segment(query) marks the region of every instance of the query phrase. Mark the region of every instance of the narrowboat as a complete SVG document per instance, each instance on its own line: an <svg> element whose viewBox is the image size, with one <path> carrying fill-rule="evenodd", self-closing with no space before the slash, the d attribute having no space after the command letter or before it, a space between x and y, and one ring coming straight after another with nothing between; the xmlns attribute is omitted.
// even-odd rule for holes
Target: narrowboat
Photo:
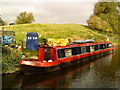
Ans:
<svg viewBox="0 0 120 90"><path fill-rule="evenodd" d="M93 57L97 55L102 55L108 53L113 52L115 48L112 44L111 42L97 42L91 41L87 40L89 41L84 42L86 41L76 41L71 44L64 46L51 46L47 45L39 46L38 49L38 59L29 59L21 60L20 62L21 70L26 74L31 74L42 73L54 71L58 70L63 69L70 66L81 63L81 62L85 60L84 59L89 57ZM91 59L86 59L89 60Z"/></svg>

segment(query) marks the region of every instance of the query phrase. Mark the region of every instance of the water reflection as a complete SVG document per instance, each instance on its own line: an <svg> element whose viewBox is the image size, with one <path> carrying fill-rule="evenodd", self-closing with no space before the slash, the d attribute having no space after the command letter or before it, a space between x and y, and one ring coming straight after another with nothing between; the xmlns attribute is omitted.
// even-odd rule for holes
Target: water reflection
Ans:
<svg viewBox="0 0 120 90"><path fill-rule="evenodd" d="M109 61L110 63L109 59L113 56L112 55L108 55L110 56L107 56L103 58L102 58L96 63L92 63L90 66L90 71L85 73L86 74L82 73L83 74L79 77L81 77L78 81L74 82L71 87L72 87L76 88L74 87L81 88L87 88L85 87L90 88L106 88L110 87L108 88L112 87L110 88L118 87L117 84L118 86L118 81L119 80L115 79L119 77L117 76L112 72L109 71L113 68L109 69Z"/></svg>
<svg viewBox="0 0 120 90"><path fill-rule="evenodd" d="M4 76L3 74L2 79L2 88L19 88L21 85L22 77L21 73L20 75L18 71L17 73L13 74L6 75Z"/></svg>
<svg viewBox="0 0 120 90"><path fill-rule="evenodd" d="M40 73L40 75L32 76L25 76L23 77L22 86L20 87L25 88L35 88L33 87L40 88L42 87L47 88L61 88L59 87L64 88L68 88L69 86L73 81L76 77L78 74L78 76L81 75L81 71L80 70L84 67L79 66L79 67L77 66L73 66L75 67L69 68L62 70L47 74L43 75L45 74L41 75ZM85 67L86 69L84 70L89 72L90 68L91 67ZM29 84L28 82L29 80Z"/></svg>
<svg viewBox="0 0 120 90"><path fill-rule="evenodd" d="M3 88L7 88L5 87L12 88L47 88L117 88L119 87L118 83L120 67L118 64L119 64L118 59L118 48L114 54L112 54L98 58L94 58L94 59L89 58L89 62L85 62L78 65L73 66L62 70L51 73L27 76L22 75L20 74L8 76L4 76L3 79ZM14 83L11 83L12 82Z"/></svg>

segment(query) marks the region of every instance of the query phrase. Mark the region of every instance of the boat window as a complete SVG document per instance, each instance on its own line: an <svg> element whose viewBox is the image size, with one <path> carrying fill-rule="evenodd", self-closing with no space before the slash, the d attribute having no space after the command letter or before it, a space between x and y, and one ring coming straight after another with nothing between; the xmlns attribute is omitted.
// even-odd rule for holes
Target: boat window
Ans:
<svg viewBox="0 0 120 90"><path fill-rule="evenodd" d="M106 48L108 48L107 45L107 43L105 44Z"/></svg>
<svg viewBox="0 0 120 90"><path fill-rule="evenodd" d="M82 54L81 49L81 47L77 47L77 54Z"/></svg>
<svg viewBox="0 0 120 90"><path fill-rule="evenodd" d="M99 50L99 45L95 45L95 51Z"/></svg>
<svg viewBox="0 0 120 90"><path fill-rule="evenodd" d="M72 49L65 49L65 56L67 57L72 56Z"/></svg>
<svg viewBox="0 0 120 90"><path fill-rule="evenodd" d="M80 47L75 47L73 48L72 49L72 55L76 55L81 54L81 50Z"/></svg>
<svg viewBox="0 0 120 90"><path fill-rule="evenodd" d="M100 50L100 45L98 45L98 50Z"/></svg>
<svg viewBox="0 0 120 90"><path fill-rule="evenodd" d="M50 52L50 49L52 48L44 48L45 53L46 52Z"/></svg>
<svg viewBox="0 0 120 90"><path fill-rule="evenodd" d="M111 42L110 44L109 42L107 45L107 48L111 48L112 46Z"/></svg>
<svg viewBox="0 0 120 90"><path fill-rule="evenodd" d="M103 49L107 48L106 47L105 43L104 45L103 43Z"/></svg>
<svg viewBox="0 0 120 90"><path fill-rule="evenodd" d="M81 47L81 51L82 53L86 53L86 47Z"/></svg>
<svg viewBox="0 0 120 90"><path fill-rule="evenodd" d="M57 49L58 57L58 58L62 58L65 57L65 53L64 49L59 49L58 51Z"/></svg>
<svg viewBox="0 0 120 90"><path fill-rule="evenodd" d="M77 55L77 48L72 48L72 55Z"/></svg>
<svg viewBox="0 0 120 90"><path fill-rule="evenodd" d="M100 49L103 49L103 44L101 44L100 47Z"/></svg>
<svg viewBox="0 0 120 90"><path fill-rule="evenodd" d="M90 52L90 46L86 46L87 52Z"/></svg>
<svg viewBox="0 0 120 90"><path fill-rule="evenodd" d="M90 50L91 52L95 51L94 46L90 46Z"/></svg>
<svg viewBox="0 0 120 90"><path fill-rule="evenodd" d="M52 48L47 47L49 48L44 48L44 60L50 60L51 59L51 55L50 50Z"/></svg>

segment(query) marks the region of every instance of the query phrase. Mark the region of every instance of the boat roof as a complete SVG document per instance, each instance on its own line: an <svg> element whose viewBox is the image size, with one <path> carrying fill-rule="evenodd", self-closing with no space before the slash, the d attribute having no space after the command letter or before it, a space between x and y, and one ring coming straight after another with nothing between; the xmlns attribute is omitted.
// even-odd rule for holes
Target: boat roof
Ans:
<svg viewBox="0 0 120 90"><path fill-rule="evenodd" d="M90 43L87 43L75 44L63 46L51 46L45 45L40 47L43 48L48 48L46 47L51 48L57 48L55 49L63 48L76 47L83 46L87 46L99 44L112 43L110 42L94 42Z"/></svg>

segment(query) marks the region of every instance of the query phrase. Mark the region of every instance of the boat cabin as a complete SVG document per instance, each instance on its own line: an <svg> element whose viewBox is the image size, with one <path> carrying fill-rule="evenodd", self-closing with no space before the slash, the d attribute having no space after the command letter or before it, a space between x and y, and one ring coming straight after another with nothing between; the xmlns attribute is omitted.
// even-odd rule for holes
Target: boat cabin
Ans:
<svg viewBox="0 0 120 90"><path fill-rule="evenodd" d="M42 62L52 62L58 60L63 60L69 58L73 58L75 55L75 57L81 55L86 55L84 54L89 53L103 50L108 48L112 48L112 46L111 42L103 42L105 43L101 42L103 43L90 43L76 44L64 46L43 46L39 47L39 49L38 60Z"/></svg>

